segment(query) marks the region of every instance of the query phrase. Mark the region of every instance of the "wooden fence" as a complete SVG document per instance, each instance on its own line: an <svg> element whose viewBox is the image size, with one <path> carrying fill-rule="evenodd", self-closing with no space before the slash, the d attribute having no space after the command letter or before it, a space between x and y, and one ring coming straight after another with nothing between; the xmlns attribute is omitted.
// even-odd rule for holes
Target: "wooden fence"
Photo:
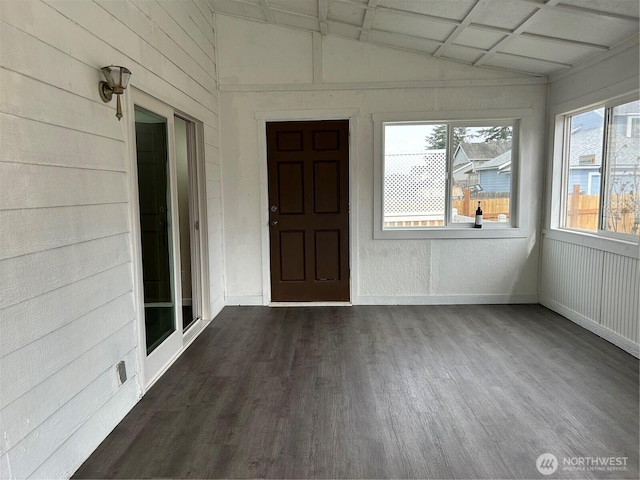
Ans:
<svg viewBox="0 0 640 480"><path fill-rule="evenodd" d="M477 202L480 200L483 212L483 218L490 221L497 221L499 215L505 215L504 221L509 221L510 199L508 194L502 194L498 196L494 195L489 195L490 198L481 198L486 195L481 194L475 195L472 200L470 191L467 187L464 191L463 199L453 200L452 204L453 208L457 209L459 215L470 217L474 217L477 206Z"/></svg>
<svg viewBox="0 0 640 480"><path fill-rule="evenodd" d="M598 231L600 195L584 195L580 193L580 185L574 185L572 192L568 197L567 202L567 219L566 223L567 227L591 231ZM609 223L607 227L609 231L616 231L620 233L638 233L636 229L638 228L636 215L640 215L636 210L640 204L640 199L638 195L633 196L630 194L614 194L610 200L610 208L608 212L605 212Z"/></svg>

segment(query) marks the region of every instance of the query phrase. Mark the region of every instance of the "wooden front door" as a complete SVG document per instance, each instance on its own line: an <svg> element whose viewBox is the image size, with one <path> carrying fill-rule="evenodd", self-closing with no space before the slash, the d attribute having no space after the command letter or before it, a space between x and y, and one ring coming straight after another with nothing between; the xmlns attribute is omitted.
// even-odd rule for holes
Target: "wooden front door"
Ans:
<svg viewBox="0 0 640 480"><path fill-rule="evenodd" d="M350 301L349 258L349 120L335 121L279 122L267 123L267 148L270 232L271 294L273 301Z"/></svg>

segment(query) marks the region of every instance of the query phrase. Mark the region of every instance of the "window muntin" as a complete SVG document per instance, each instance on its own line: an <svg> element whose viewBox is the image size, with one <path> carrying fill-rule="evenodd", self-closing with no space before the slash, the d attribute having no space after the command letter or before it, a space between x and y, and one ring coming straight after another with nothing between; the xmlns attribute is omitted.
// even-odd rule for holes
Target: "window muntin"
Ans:
<svg viewBox="0 0 640 480"><path fill-rule="evenodd" d="M565 187L563 195L563 227L568 229L607 234L627 236L640 236L640 131L632 126L640 114L640 100L607 107L602 107L565 116L566 141L563 174Z"/></svg>
<svg viewBox="0 0 640 480"><path fill-rule="evenodd" d="M515 170L514 140L515 122L488 122L444 123L383 123L384 146L383 163L383 195L382 226L383 230L405 229L410 230L452 226L467 227L473 224L478 200L482 205L486 227L503 227L512 225L512 174Z"/></svg>

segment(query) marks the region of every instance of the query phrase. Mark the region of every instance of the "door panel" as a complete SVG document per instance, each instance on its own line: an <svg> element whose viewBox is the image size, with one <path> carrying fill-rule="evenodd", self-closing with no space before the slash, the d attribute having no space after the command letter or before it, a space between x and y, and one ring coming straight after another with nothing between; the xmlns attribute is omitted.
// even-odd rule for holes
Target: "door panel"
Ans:
<svg viewBox="0 0 640 480"><path fill-rule="evenodd" d="M280 279L283 281L306 281L305 240L305 231L281 231L279 232L280 244L280 268L281 272Z"/></svg>
<svg viewBox="0 0 640 480"><path fill-rule="evenodd" d="M346 301L350 300L349 281L349 176L348 137L349 121L290 122L275 122L267 124L267 155L269 183L270 226L271 292L273 301Z"/></svg>
<svg viewBox="0 0 640 480"><path fill-rule="evenodd" d="M144 276L145 303L171 302L171 291L169 261L167 190L168 186L167 167L166 123L136 123L136 135L138 170L138 183Z"/></svg>
<svg viewBox="0 0 640 480"><path fill-rule="evenodd" d="M166 118L136 106L135 115L138 191L142 256L144 301L146 349L148 355L158 348L176 329L175 305L173 283L173 257L170 227L172 218L171 213L171 191L169 179L169 160L167 143L168 123Z"/></svg>

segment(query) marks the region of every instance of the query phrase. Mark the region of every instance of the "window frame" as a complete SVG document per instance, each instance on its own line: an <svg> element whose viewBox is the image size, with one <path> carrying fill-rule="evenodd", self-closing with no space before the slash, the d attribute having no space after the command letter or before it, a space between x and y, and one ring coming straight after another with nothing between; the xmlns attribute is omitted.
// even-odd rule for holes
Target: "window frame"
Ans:
<svg viewBox="0 0 640 480"><path fill-rule="evenodd" d="M522 170L521 165L521 132L524 119L533 115L533 110L528 108L491 110L388 113L373 113L372 118L374 125L374 222L373 235L374 239L423 239L509 238L522 238L527 236L526 226L527 222L521 203ZM510 223L485 224L482 229L474 228L474 223L451 223L451 218L453 174L452 167L453 149L447 148L447 159L445 197L445 226L419 227L400 227L384 228L384 168L385 164L384 131L385 125L398 125L400 124L446 124L451 127L462 126L472 127L477 125L482 127L508 125L513 125L510 206ZM452 127L448 132L448 143L451 143Z"/></svg>
<svg viewBox="0 0 640 480"><path fill-rule="evenodd" d="M560 182L553 182L552 193L558 196L559 211L555 212L551 229L572 234L588 236L608 240L633 244L640 244L640 235L621 233L605 229L604 207L607 200L605 189L611 173L608 169L609 127L613 120L613 109L618 106L639 100L638 92L635 92L604 101L598 102L562 113L555 114L556 133L553 151L553 160L555 164L559 163ZM600 108L604 109L601 163L598 173L600 181L600 197L598 203L598 216L597 223L598 227L596 231L576 229L567 226L567 218L570 158L571 118L587 112L594 111ZM556 191L559 184L560 192Z"/></svg>

